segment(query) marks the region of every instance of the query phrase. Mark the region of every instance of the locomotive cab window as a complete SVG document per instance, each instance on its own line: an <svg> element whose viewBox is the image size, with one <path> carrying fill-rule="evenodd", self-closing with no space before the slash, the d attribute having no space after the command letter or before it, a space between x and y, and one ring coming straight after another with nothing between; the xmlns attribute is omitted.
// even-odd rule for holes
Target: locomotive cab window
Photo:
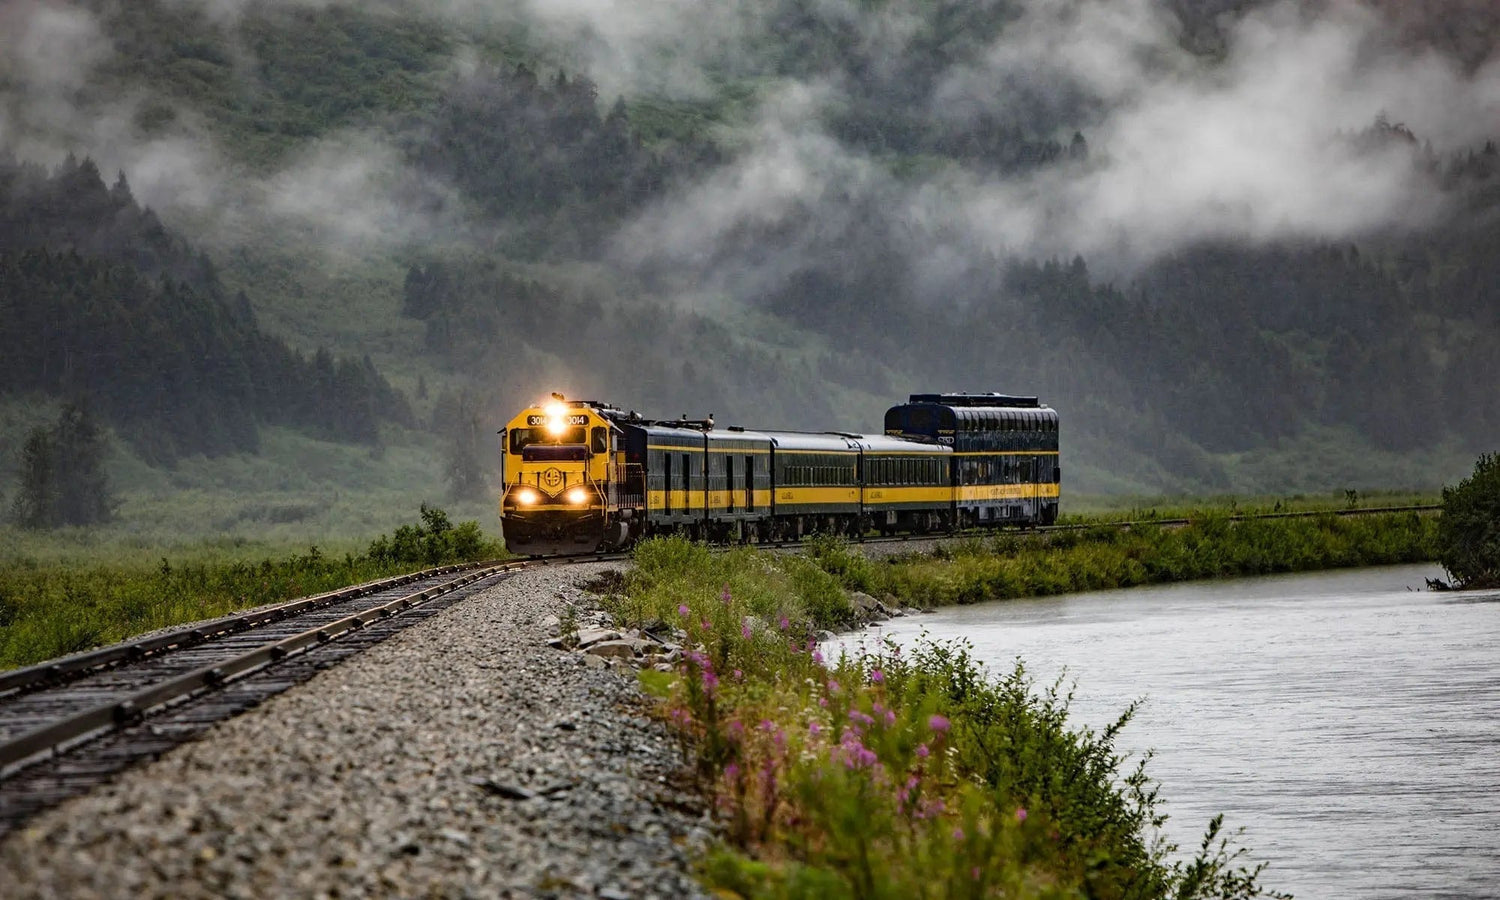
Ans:
<svg viewBox="0 0 1500 900"><path fill-rule="evenodd" d="M596 453L604 453L608 452L608 428L601 426L594 426L591 432L590 447L591 452Z"/></svg>
<svg viewBox="0 0 1500 900"><path fill-rule="evenodd" d="M586 430L582 425L565 429L561 434L555 435L545 428L520 427L511 429L509 435L511 453L521 453L525 447L535 444L571 445L580 445L585 443Z"/></svg>

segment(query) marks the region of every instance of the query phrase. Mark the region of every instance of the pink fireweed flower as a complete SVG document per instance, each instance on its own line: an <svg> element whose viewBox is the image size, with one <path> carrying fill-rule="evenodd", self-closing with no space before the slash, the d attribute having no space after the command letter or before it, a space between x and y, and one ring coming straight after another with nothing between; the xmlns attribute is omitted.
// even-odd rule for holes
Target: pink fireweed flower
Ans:
<svg viewBox="0 0 1500 900"><path fill-rule="evenodd" d="M708 619L703 619L700 623L702 628L707 631L708 630L712 630L712 624Z"/></svg>
<svg viewBox="0 0 1500 900"><path fill-rule="evenodd" d="M719 680L712 670L706 668L702 670L702 683L705 691L711 694L718 686Z"/></svg>
<svg viewBox="0 0 1500 900"><path fill-rule="evenodd" d="M726 727L726 731L731 738L738 740L743 736L743 724L737 719L732 719Z"/></svg>
<svg viewBox="0 0 1500 900"><path fill-rule="evenodd" d="M743 673L741 669L736 668L733 673L734 677L736 681L743 681Z"/></svg>
<svg viewBox="0 0 1500 900"><path fill-rule="evenodd" d="M955 827L952 832L953 839L957 841L962 841L965 837L965 833L961 827Z"/></svg>
<svg viewBox="0 0 1500 900"><path fill-rule="evenodd" d="M884 676L882 671L878 669L872 669L869 674L870 681L875 684L881 684L884 680Z"/></svg>
<svg viewBox="0 0 1500 900"><path fill-rule="evenodd" d="M809 734L813 736L820 734L822 727L819 722L813 721L808 724Z"/></svg>
<svg viewBox="0 0 1500 900"><path fill-rule="evenodd" d="M848 718L853 722L866 726L873 725L874 719L870 716L857 709L851 709L848 714Z"/></svg>
<svg viewBox="0 0 1500 900"><path fill-rule="evenodd" d="M1018 822L1025 822L1028 816L1027 810L1023 807L1018 807L1015 813L1015 817Z"/></svg>
<svg viewBox="0 0 1500 900"><path fill-rule="evenodd" d="M895 724L897 717L894 711L889 709L884 712L884 717L885 724L889 727Z"/></svg>
<svg viewBox="0 0 1500 900"><path fill-rule="evenodd" d="M824 658L819 649L812 649L812 659L815 664L822 665L824 662Z"/></svg>
<svg viewBox="0 0 1500 900"><path fill-rule="evenodd" d="M950 721L945 717L939 714L935 714L929 717L928 724L930 729L935 732L942 733L946 733L950 727Z"/></svg>
<svg viewBox="0 0 1500 900"><path fill-rule="evenodd" d="M915 751L917 756L924 759L928 757L930 752L926 744L919 744Z"/></svg>
<svg viewBox="0 0 1500 900"><path fill-rule="evenodd" d="M823 708L827 708L828 702L826 697L820 697L818 700L818 705Z"/></svg>
<svg viewBox="0 0 1500 900"><path fill-rule="evenodd" d="M726 779L732 782L737 781L740 773L740 768L738 764L734 763L729 763L724 770L724 775Z"/></svg>
<svg viewBox="0 0 1500 900"><path fill-rule="evenodd" d="M690 610L687 605L683 604L684 605L679 605L678 610L680 616L685 617L689 616Z"/></svg>
<svg viewBox="0 0 1500 900"><path fill-rule="evenodd" d="M831 680L827 684L827 689L830 694L838 694L841 689L839 684L837 681Z"/></svg>
<svg viewBox="0 0 1500 900"><path fill-rule="evenodd" d="M977 865L971 869L971 879L977 881L980 879L980 869Z"/></svg>
<svg viewBox="0 0 1500 900"><path fill-rule="evenodd" d="M779 628L784 631L788 629L790 624L788 619L785 615L779 618Z"/></svg>
<svg viewBox="0 0 1500 900"><path fill-rule="evenodd" d="M721 601L725 604L730 604L732 597L729 585L726 583L724 586L720 596Z"/></svg>
<svg viewBox="0 0 1500 900"><path fill-rule="evenodd" d="M742 623L742 627L741 631L743 639L750 640L753 635L748 619L747 619Z"/></svg>

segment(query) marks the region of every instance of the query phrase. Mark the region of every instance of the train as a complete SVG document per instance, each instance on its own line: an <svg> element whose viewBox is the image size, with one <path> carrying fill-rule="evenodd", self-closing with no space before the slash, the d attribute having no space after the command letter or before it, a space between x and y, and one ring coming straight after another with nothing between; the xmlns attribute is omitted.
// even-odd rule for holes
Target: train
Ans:
<svg viewBox="0 0 1500 900"><path fill-rule="evenodd" d="M515 415L502 432L502 489L499 502L504 539L509 552L529 557L621 551L644 537L671 533L714 542L772 542L798 539L813 532L846 535L942 533L981 527L1050 525L1057 519L1061 480L1058 413L1035 398L986 392L917 394L886 411L883 434L755 430L737 426L717 427L712 419L653 420L600 401L567 399L560 393Z"/></svg>

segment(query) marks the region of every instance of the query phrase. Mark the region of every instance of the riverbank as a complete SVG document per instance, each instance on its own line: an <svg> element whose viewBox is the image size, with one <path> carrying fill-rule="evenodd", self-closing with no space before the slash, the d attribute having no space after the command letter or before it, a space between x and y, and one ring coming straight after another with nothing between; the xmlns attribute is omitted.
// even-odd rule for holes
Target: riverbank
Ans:
<svg viewBox="0 0 1500 900"><path fill-rule="evenodd" d="M620 624L675 631L685 651L681 662L641 672L642 682L657 695L725 829L724 841L703 865L708 887L743 897L1011 896L1065 894L1196 897L1261 895L1259 869L1220 834L1221 819L1214 819L1195 858L1183 859L1160 837L1157 789L1142 763L1132 766L1115 750L1115 740L1136 712L1132 704L1099 733L1069 725L1069 696L1033 682L1021 665L997 676L976 662L962 645L923 644L904 654L894 647L829 663L819 654L817 635L912 605L927 607L1197 578L1383 564L1431 558L1434 522L1414 514L1237 521L1211 512L1182 527L1095 528L1038 535L1008 534L941 544L933 553L872 559L842 540L813 539L802 557L735 549L718 555L682 540L653 540L637 549L635 566L605 601Z"/></svg>
<svg viewBox="0 0 1500 900"><path fill-rule="evenodd" d="M845 589L875 596L888 605L929 607L1212 578L1247 576L1430 561L1436 557L1437 516L1405 512L1343 517L1330 514L1301 518L1239 519L1218 511L1191 515L1186 527L1139 524L1127 529L1104 526L1034 535L1010 533L945 543L928 554L889 557L878 563L839 541L813 541L809 555ZM860 613L852 609L843 616L819 622L822 627L845 626Z"/></svg>

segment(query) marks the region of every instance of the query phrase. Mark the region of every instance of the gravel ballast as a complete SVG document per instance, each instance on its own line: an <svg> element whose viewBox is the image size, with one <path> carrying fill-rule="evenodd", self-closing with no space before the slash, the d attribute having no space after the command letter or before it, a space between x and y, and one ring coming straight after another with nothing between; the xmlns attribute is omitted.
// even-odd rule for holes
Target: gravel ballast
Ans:
<svg viewBox="0 0 1500 900"><path fill-rule="evenodd" d="M117 780L114 784L42 814L0 843L0 894L8 897L427 897L701 897L690 873L691 858L708 837L708 823L695 795L681 788L680 753L666 729L646 716L633 671L619 671L598 658L548 648L546 619L583 595L578 584L611 567L608 563L528 570L400 634Z"/></svg>

